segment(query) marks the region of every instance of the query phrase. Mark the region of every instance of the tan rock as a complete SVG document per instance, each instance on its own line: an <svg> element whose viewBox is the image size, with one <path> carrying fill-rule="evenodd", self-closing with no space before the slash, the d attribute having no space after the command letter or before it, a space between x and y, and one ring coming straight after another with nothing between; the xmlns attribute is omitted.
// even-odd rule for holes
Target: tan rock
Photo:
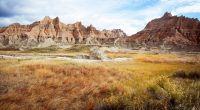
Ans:
<svg viewBox="0 0 200 110"><path fill-rule="evenodd" d="M35 42L30 44L36 44L44 43L44 41L46 45L49 40L45 40L50 38L55 42L63 44L86 43L95 43L93 44L100 43L97 41L106 38L105 42L108 38L119 37L125 37L126 35L120 33L124 33L121 31L108 31L106 32L97 30L94 26L91 25L87 27L83 26L81 22L77 22L73 24L70 24L66 25L63 23L59 21L61 20L57 17L53 19L49 18L51 17L45 16L41 21L37 21L29 25L21 25L18 23L14 23L14 24L7 26L9 27L0 28L0 38L1 42L5 42L1 44L10 45L10 44L15 45L19 44L21 45L28 45L29 42L33 40ZM21 44L20 43L21 41L25 42ZM101 39L97 39L99 38L103 38ZM48 44L52 44L52 41L51 43Z"/></svg>

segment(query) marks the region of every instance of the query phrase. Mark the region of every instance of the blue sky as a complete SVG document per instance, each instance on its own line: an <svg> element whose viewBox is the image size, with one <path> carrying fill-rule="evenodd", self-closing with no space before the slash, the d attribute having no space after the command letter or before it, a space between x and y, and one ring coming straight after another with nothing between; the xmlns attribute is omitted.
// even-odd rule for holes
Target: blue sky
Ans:
<svg viewBox="0 0 200 110"><path fill-rule="evenodd" d="M170 12L174 15L179 15L177 16L183 15L188 17L200 19L200 0L0 0L0 26L4 26L8 25L12 23L18 22L22 24L29 24L35 21L40 20L45 16L49 16L53 18L59 16L62 22L66 24L73 23L79 21L81 21L84 25L88 26L88 25L92 24L98 29L111 29L118 28L123 30L129 35L133 34L143 29L147 23L151 20L155 18L161 17L166 11Z"/></svg>

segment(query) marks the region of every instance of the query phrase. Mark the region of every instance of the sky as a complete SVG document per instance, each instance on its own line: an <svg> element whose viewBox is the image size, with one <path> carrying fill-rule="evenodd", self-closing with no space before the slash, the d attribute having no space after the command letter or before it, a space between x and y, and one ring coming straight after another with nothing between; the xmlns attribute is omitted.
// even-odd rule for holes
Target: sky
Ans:
<svg viewBox="0 0 200 110"><path fill-rule="evenodd" d="M105 29L122 29L128 35L133 34L143 29L147 23L153 19L161 17L166 12L170 12L174 15L182 16L182 15L193 18L198 18L200 21L200 0L0 0L0 26L6 26L13 23L30 24L35 21L38 21L42 19L46 16L50 16L52 18L58 16L63 23L67 24L71 24L76 22L81 21L83 25L87 26L91 24L100 30Z"/></svg>

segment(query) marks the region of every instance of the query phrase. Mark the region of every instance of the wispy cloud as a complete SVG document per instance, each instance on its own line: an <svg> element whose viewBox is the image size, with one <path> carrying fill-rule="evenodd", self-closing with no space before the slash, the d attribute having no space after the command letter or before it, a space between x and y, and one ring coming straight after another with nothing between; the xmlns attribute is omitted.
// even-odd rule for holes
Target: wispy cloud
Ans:
<svg viewBox="0 0 200 110"><path fill-rule="evenodd" d="M170 11L174 14L182 15L189 13L197 13L190 17L197 17L199 18L198 14L200 13L200 4L199 0L176 0L178 1L172 0L94 0L36 0L0 0L0 25L7 25L15 22L19 22L24 24L28 24L33 22L33 21L42 19L44 16L48 16L53 17L59 16L61 20L65 23L73 23L77 21L82 21L83 25L88 25L92 24L99 29L108 29L119 28L125 31L129 35L136 33L138 31L143 29L147 22L155 18L162 16L165 11Z"/></svg>

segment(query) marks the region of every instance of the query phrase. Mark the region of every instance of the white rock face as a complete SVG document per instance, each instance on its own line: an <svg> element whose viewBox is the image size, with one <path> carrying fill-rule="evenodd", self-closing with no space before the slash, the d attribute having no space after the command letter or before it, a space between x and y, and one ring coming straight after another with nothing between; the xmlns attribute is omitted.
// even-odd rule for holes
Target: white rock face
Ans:
<svg viewBox="0 0 200 110"><path fill-rule="evenodd" d="M44 42L39 44L38 47L41 48L48 47L53 45L57 45L56 44L55 40L54 42L52 38L48 38L47 40L46 38Z"/></svg>
<svg viewBox="0 0 200 110"><path fill-rule="evenodd" d="M0 48L4 48L4 46L0 41Z"/></svg>
<svg viewBox="0 0 200 110"><path fill-rule="evenodd" d="M120 51L118 47L109 47L111 48L106 48L106 51L111 52L119 52Z"/></svg>
<svg viewBox="0 0 200 110"><path fill-rule="evenodd" d="M63 49L67 49L72 47L72 45L58 45L58 47Z"/></svg>
<svg viewBox="0 0 200 110"><path fill-rule="evenodd" d="M103 60L108 59L105 54L104 52L106 51L106 47L93 47L89 50L91 50L90 59Z"/></svg>

